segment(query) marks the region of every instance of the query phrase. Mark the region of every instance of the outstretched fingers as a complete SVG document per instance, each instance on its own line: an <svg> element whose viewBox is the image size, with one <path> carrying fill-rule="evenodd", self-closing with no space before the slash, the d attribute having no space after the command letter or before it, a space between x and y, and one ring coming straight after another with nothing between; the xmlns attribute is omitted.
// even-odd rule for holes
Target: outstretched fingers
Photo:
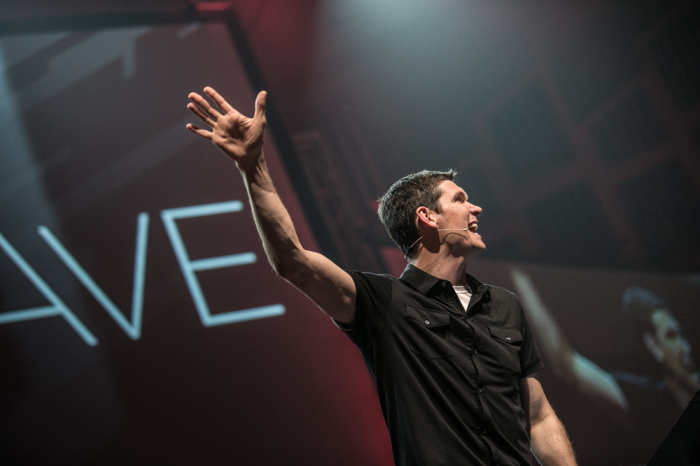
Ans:
<svg viewBox="0 0 700 466"><path fill-rule="evenodd" d="M216 103L218 107L226 113L230 112L235 109L216 91L212 88L208 86L204 88L204 92Z"/></svg>
<svg viewBox="0 0 700 466"><path fill-rule="evenodd" d="M216 121L223 115L215 108L203 97L197 93L193 92L188 95L188 97L192 103L188 104L188 108L206 123L210 126L214 126L210 123Z"/></svg>
<svg viewBox="0 0 700 466"><path fill-rule="evenodd" d="M192 124L187 123L186 127L187 129L196 134L206 139L211 140L212 140L212 132L204 129L202 129Z"/></svg>
<svg viewBox="0 0 700 466"><path fill-rule="evenodd" d="M213 142L231 156L231 147L241 147L246 151L252 153L260 150L263 140L266 123L265 114L267 93L263 90L257 95L255 103L255 112L252 119L244 116L234 108L216 91L208 86L204 88L204 96L194 92L187 95L190 101L187 105L188 109L211 129L203 129L191 124L186 125L187 129L200 136Z"/></svg>
<svg viewBox="0 0 700 466"><path fill-rule="evenodd" d="M193 103L188 103L187 108L194 114L198 117L207 125L213 128L216 124L215 120L211 118L209 114L203 112L198 106Z"/></svg>

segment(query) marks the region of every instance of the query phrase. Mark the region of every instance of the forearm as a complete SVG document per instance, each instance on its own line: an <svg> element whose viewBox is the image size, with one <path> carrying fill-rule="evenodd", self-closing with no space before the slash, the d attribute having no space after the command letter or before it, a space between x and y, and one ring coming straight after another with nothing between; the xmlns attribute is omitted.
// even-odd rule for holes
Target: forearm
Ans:
<svg viewBox="0 0 700 466"><path fill-rule="evenodd" d="M542 466L549 466L553 465L562 466L569 466L576 465L575 455L569 439L563 425L552 410L550 413L535 424L531 425L531 446L533 453Z"/></svg>
<svg viewBox="0 0 700 466"><path fill-rule="evenodd" d="M293 273L299 263L303 260L304 250L300 243L291 218L276 190L268 171L263 153L249 166L238 165L245 183L255 224L262 241L268 260L276 272L286 278Z"/></svg>
<svg viewBox="0 0 700 466"><path fill-rule="evenodd" d="M256 225L269 261L276 272L315 302L325 313L338 321L350 325L354 319L355 289L353 280L347 273L321 254L304 249L299 240L291 218L274 187L267 169L262 153L250 166L239 165L249 196L250 203Z"/></svg>

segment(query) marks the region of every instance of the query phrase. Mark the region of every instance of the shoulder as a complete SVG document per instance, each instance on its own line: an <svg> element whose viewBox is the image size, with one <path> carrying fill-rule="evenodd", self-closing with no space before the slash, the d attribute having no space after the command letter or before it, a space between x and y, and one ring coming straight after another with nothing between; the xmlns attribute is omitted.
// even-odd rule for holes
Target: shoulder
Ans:
<svg viewBox="0 0 700 466"><path fill-rule="evenodd" d="M487 284L482 285L488 290L492 300L497 301L503 303L508 303L517 304L517 306L520 306L520 300L517 295L508 289L493 285Z"/></svg>
<svg viewBox="0 0 700 466"><path fill-rule="evenodd" d="M347 271L355 284L357 300L356 303L356 308L380 306L385 306L390 301L393 294L393 289L397 286L403 286L398 279L388 274L379 274L367 272L355 271Z"/></svg>
<svg viewBox="0 0 700 466"><path fill-rule="evenodd" d="M394 286L401 285L400 281L391 275L387 274L379 274L375 273L349 270L347 272L354 281L359 293L365 291L374 291L389 290Z"/></svg>
<svg viewBox="0 0 700 466"><path fill-rule="evenodd" d="M356 277L363 280L366 280L382 282L393 281L398 282L398 279L393 276L389 274L382 274L362 271L352 270L345 271L354 278Z"/></svg>
<svg viewBox="0 0 700 466"><path fill-rule="evenodd" d="M368 347L382 328L390 311L393 300L395 286L402 286L399 280L390 275L356 271L346 271L355 283L356 295L354 321L351 326L343 325L338 326L361 348Z"/></svg>
<svg viewBox="0 0 700 466"><path fill-rule="evenodd" d="M490 298L489 303L495 318L499 319L504 325L516 328L521 328L527 325L527 320L524 309L518 296L510 290L498 286L490 285L484 285L488 290Z"/></svg>

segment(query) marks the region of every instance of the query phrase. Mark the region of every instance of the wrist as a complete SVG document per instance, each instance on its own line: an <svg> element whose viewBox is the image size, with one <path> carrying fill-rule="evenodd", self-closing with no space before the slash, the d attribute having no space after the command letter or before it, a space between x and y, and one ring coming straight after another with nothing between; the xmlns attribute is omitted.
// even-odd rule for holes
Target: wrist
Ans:
<svg viewBox="0 0 700 466"><path fill-rule="evenodd" d="M264 186L271 182L271 180L262 150L259 155L247 163L237 163L237 166L244 179L249 186Z"/></svg>
<svg viewBox="0 0 700 466"><path fill-rule="evenodd" d="M259 170L261 167L265 167L266 165L263 152L261 149L258 154L252 155L248 155L241 159L234 159L237 167L241 173L245 176L252 174Z"/></svg>

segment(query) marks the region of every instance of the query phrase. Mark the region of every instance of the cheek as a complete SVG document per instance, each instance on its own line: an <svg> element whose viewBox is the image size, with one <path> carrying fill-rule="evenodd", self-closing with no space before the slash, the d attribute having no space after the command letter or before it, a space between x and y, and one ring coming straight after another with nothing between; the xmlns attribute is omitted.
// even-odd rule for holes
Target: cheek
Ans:
<svg viewBox="0 0 700 466"><path fill-rule="evenodd" d="M671 346L672 352L675 354L673 355L682 356L685 351L685 347L682 342L674 342Z"/></svg>

